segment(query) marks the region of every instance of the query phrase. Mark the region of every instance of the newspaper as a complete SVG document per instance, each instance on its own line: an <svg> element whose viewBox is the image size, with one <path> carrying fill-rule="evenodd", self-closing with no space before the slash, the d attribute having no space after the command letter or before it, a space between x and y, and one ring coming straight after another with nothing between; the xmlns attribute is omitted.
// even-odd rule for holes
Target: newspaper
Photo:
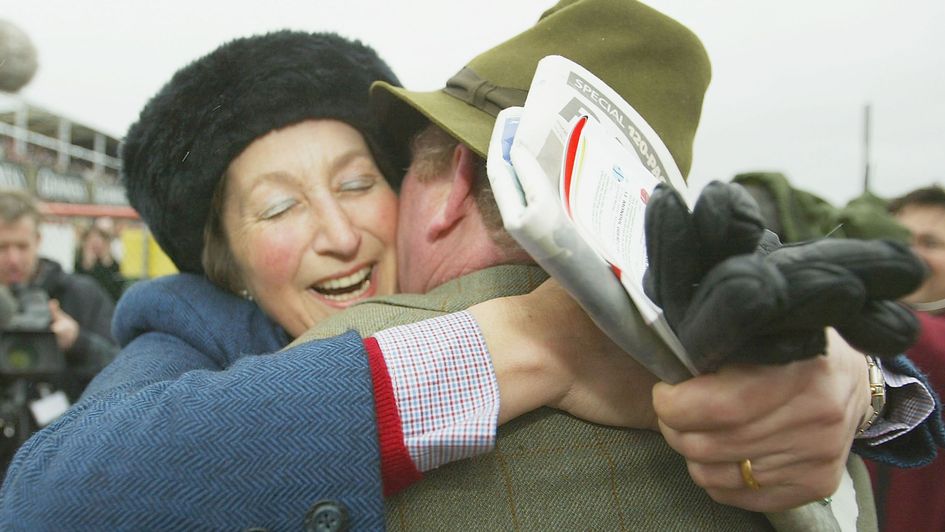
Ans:
<svg viewBox="0 0 945 532"><path fill-rule="evenodd" d="M559 56L549 56L540 61L524 107L507 108L498 115L487 159L489 179L506 228L522 247L579 302L589 315L610 338L660 379L675 384L698 373L657 306L643 293L642 280L647 265L643 225L645 205L651 191L661 181L672 185L689 201L686 185L667 148L643 118L607 85L578 64Z"/></svg>

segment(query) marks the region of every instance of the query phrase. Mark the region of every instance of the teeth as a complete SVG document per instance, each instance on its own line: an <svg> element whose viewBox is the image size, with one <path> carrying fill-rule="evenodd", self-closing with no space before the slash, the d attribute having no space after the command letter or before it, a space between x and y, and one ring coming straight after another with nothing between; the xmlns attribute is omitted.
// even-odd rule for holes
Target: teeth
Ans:
<svg viewBox="0 0 945 532"><path fill-rule="evenodd" d="M372 270L372 266L368 266L350 275L340 278L334 279L314 285L315 290L342 290L351 288L365 281L370 275Z"/></svg>
<svg viewBox="0 0 945 532"><path fill-rule="evenodd" d="M371 287L370 276L373 270L373 265L367 266L352 274L344 277L330 280L312 286L312 288L319 296L332 301L339 302L345 302L354 300L363 296Z"/></svg>
<svg viewBox="0 0 945 532"><path fill-rule="evenodd" d="M348 293L335 295L320 293L321 297L334 301L343 302L356 299L360 297L370 289L371 284L370 280L366 280L363 287L357 291Z"/></svg>

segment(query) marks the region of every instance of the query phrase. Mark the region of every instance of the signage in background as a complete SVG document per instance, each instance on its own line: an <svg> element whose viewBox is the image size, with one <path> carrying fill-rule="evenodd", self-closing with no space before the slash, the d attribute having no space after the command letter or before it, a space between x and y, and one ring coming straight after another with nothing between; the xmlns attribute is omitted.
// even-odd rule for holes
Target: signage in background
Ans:
<svg viewBox="0 0 945 532"><path fill-rule="evenodd" d="M4 162L0 162L0 189L11 189L26 190L28 186L25 172L17 165Z"/></svg>
<svg viewBox="0 0 945 532"><path fill-rule="evenodd" d="M97 204L110 205L128 205L128 201L126 195L124 187L117 185L113 185L101 183L94 183L92 187L93 202Z"/></svg>
<svg viewBox="0 0 945 532"><path fill-rule="evenodd" d="M80 177L63 175L45 167L41 167L38 171L36 177L36 194L45 201L62 201L72 203L87 203L89 199L89 194L86 182Z"/></svg>

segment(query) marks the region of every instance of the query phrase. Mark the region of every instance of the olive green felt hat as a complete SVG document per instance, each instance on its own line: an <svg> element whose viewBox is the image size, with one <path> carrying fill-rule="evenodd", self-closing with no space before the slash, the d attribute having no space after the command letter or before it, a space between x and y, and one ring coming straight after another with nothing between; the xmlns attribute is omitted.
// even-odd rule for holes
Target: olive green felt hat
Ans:
<svg viewBox="0 0 945 532"><path fill-rule="evenodd" d="M477 56L439 91L415 92L377 81L371 88L371 102L386 134L403 150L413 134L430 120L482 156L486 154L496 115L501 109L523 104L539 60L548 55L561 55L587 68L619 93L647 120L669 149L684 176L691 167L693 139L699 120L704 93L710 80L709 60L699 39L683 25L645 5L632 0L564 0L545 12L536 25L503 43Z"/></svg>

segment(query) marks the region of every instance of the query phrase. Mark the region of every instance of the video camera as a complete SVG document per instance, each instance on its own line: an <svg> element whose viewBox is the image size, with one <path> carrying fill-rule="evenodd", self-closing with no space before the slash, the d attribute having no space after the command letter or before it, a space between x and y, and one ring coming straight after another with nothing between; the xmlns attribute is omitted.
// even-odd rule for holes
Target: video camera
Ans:
<svg viewBox="0 0 945 532"><path fill-rule="evenodd" d="M66 365L64 354L57 345L55 336L50 329L52 318L49 308L47 293L42 288L13 287L7 297L6 290L0 291L0 375L24 378L33 378L59 374L65 371ZM8 320L4 320L11 312L2 312L12 306L12 314Z"/></svg>
<svg viewBox="0 0 945 532"><path fill-rule="evenodd" d="M38 427L29 409L35 383L62 374L66 369L65 355L58 347L54 333L49 329L52 321L47 294L43 289L13 286L10 290L0 284L0 474L12 457L14 452Z"/></svg>

